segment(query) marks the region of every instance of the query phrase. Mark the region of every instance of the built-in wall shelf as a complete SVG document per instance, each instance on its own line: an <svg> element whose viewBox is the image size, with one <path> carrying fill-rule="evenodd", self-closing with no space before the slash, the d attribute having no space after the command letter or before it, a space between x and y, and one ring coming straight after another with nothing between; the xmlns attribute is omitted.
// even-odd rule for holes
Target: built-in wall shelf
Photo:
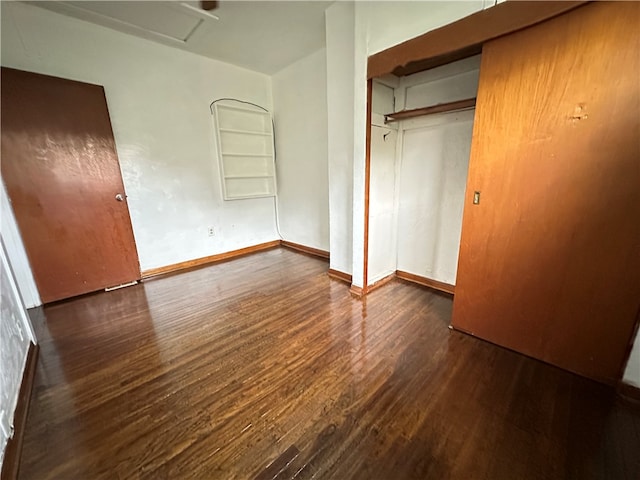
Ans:
<svg viewBox="0 0 640 480"><path fill-rule="evenodd" d="M269 117L271 116L269 112L263 110L255 109L250 106L240 106L238 105L215 103L216 108L226 110L231 110L247 112L254 114L267 116ZM233 102L233 100L224 100L228 102Z"/></svg>
<svg viewBox="0 0 640 480"><path fill-rule="evenodd" d="M271 178L274 176L272 175L226 175L226 178L230 179L239 178Z"/></svg>
<svg viewBox="0 0 640 480"><path fill-rule="evenodd" d="M224 200L233 200L276 196L276 184L272 117L270 113L255 107L231 100L224 100L213 104L212 111L215 121L220 173Z"/></svg>
<svg viewBox="0 0 640 480"><path fill-rule="evenodd" d="M243 134L250 135L269 136L272 134L269 132L252 131L248 130L233 129L227 128L219 128L220 132L229 133Z"/></svg>
<svg viewBox="0 0 640 480"><path fill-rule="evenodd" d="M387 114L385 116L386 123L388 123L403 120L420 116L471 109L475 107L476 102L476 98L466 99L424 107Z"/></svg>
<svg viewBox="0 0 640 480"><path fill-rule="evenodd" d="M250 157L271 157L272 155L273 154L267 153L263 154L255 153L251 153L231 152L225 152L221 154L224 156L229 156Z"/></svg>

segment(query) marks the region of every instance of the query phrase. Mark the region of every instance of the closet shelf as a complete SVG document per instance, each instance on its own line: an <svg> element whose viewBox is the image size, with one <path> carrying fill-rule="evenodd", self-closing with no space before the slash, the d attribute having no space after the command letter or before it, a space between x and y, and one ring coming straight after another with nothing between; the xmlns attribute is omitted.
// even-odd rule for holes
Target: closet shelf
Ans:
<svg viewBox="0 0 640 480"><path fill-rule="evenodd" d="M249 179L268 178L273 178L273 175L225 175L224 178L227 179Z"/></svg>
<svg viewBox="0 0 640 480"><path fill-rule="evenodd" d="M217 108L221 108L225 110L232 110L244 112L261 115L266 116L270 116L270 113L265 111L238 106L233 105L217 104L216 106Z"/></svg>
<svg viewBox="0 0 640 480"><path fill-rule="evenodd" d="M250 157L256 157L271 158L273 155L270 153L250 153L230 152L222 152L221 155L224 156L229 156Z"/></svg>
<svg viewBox="0 0 640 480"><path fill-rule="evenodd" d="M271 132L258 131L244 130L239 129L223 128L219 128L219 132L230 133L242 134L253 135L266 136L270 137L271 136Z"/></svg>
<svg viewBox="0 0 640 480"><path fill-rule="evenodd" d="M274 197L274 194L270 192L266 193L262 193L240 194L233 194L233 197L229 199L237 200L246 199L257 198L261 198Z"/></svg>
<svg viewBox="0 0 640 480"><path fill-rule="evenodd" d="M474 108L476 103L476 97L452 102L444 103L431 106L408 110L387 114L385 116L385 122L388 123L431 114L450 112L464 110Z"/></svg>

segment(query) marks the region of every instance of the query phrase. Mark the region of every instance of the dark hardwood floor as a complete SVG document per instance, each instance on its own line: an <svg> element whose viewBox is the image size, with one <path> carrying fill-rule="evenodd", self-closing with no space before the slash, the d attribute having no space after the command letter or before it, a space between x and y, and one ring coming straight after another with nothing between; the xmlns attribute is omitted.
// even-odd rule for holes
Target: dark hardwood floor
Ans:
<svg viewBox="0 0 640 480"><path fill-rule="evenodd" d="M351 479L640 479L640 410L617 399L612 389L448 329L452 305L451 298L395 280L360 301L351 297L346 284L327 277L327 263L283 248L155 280L122 290L82 297L34 311L41 349L21 464L20 479Z"/></svg>

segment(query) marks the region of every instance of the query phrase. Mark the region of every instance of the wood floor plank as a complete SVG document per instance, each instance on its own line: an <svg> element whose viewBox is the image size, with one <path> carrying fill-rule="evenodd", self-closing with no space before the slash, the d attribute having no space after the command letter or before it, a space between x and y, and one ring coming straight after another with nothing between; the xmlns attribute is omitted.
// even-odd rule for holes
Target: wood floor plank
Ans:
<svg viewBox="0 0 640 480"><path fill-rule="evenodd" d="M450 297L395 280L360 301L349 294L348 287L326 276L326 262L285 249L276 249L228 262L147 281L134 287L79 298L32 312L40 341L40 357L25 437L20 479L323 479L557 479L640 478L640 411L618 401L611 389L447 328L453 307Z"/></svg>

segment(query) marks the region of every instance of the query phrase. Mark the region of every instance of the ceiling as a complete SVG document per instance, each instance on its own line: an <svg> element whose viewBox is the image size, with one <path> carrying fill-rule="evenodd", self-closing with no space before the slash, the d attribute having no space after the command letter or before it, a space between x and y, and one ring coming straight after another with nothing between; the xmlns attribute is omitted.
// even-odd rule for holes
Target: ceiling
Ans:
<svg viewBox="0 0 640 480"><path fill-rule="evenodd" d="M217 9L209 12L200 9L198 1L45 1L27 2L52 11L77 18L160 43L267 74L272 74L326 45L324 11L333 1L254 1L220 0Z"/></svg>

